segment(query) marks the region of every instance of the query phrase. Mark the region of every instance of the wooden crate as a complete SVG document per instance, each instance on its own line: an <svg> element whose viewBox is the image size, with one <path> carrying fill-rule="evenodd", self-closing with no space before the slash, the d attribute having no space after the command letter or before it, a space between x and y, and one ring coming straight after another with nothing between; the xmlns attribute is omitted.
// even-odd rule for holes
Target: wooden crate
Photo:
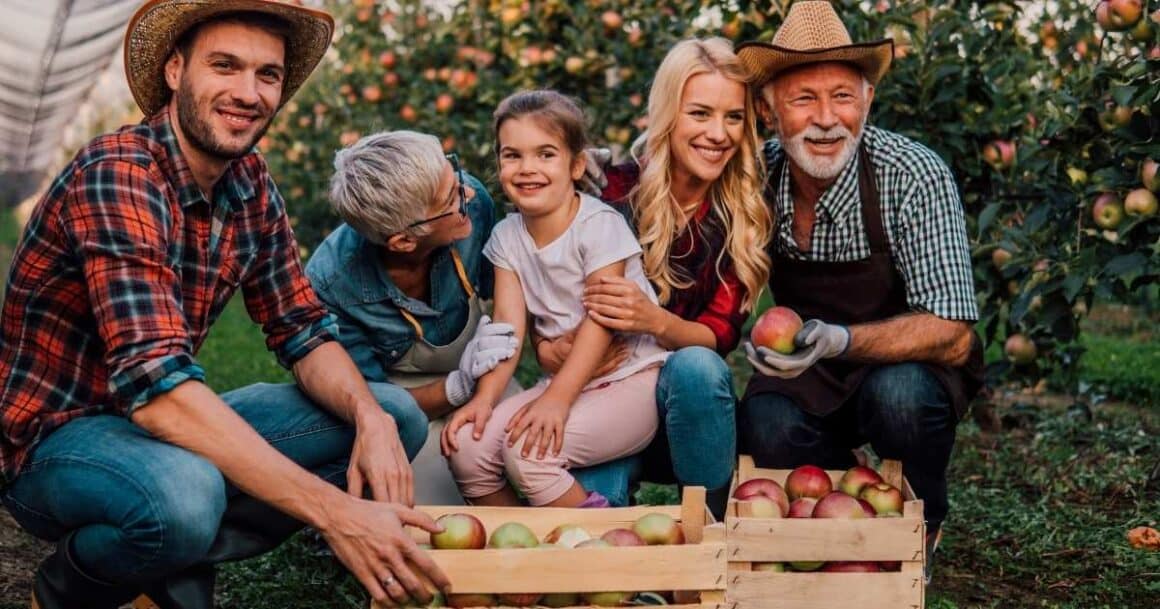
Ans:
<svg viewBox="0 0 1160 609"><path fill-rule="evenodd" d="M726 539L728 550L728 581L726 597L730 609L922 609L924 605L925 524L922 501L917 499L902 474L901 462L885 460L879 471L885 481L901 489L905 499L903 517L853 520L823 519L775 519L750 517L748 503L730 499L726 515ZM752 571L752 564L758 562L818 561L901 561L901 572L861 573L781 572ZM758 469L750 456L741 456L732 487L753 478L770 478L783 485L790 470ZM844 471L828 471L836 486Z"/></svg>
<svg viewBox="0 0 1160 609"><path fill-rule="evenodd" d="M551 593L623 591L680 591L675 606L687 609L727 609L724 602L726 555L724 524L709 524L704 487L685 488L680 506L646 506L598 509L551 508L508 508L453 506L422 506L418 508L434 518L450 513L470 513L481 520L489 534L504 522L517 521L526 525L541 539L558 525L568 523L583 526L594 538L613 528L629 528L636 519L648 513L661 512L670 515L681 524L686 540L685 545L570 549L535 549L429 550L431 556L450 578L454 593ZM429 534L412 528L415 541L429 542Z"/></svg>

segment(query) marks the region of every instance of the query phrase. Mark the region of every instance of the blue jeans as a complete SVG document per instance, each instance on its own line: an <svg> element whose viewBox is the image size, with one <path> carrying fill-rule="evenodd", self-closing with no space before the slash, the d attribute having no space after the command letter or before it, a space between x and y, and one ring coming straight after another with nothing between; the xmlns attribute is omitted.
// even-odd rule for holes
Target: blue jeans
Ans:
<svg viewBox="0 0 1160 609"><path fill-rule="evenodd" d="M753 456L757 466L788 469L805 464L813 464L829 469L845 469L855 464L851 449L869 442L878 456L902 461L904 472L917 496L924 501L928 527L931 531L941 525L948 511L946 472L955 439L956 417L944 386L923 366L915 362L880 367L869 374L853 397L837 411L822 417L805 412L783 394L769 393L753 396L741 405L738 417L741 448Z"/></svg>
<svg viewBox="0 0 1160 609"><path fill-rule="evenodd" d="M53 432L38 445L16 479L1 497L5 506L21 526L36 537L55 541L75 530L71 548L79 567L91 576L113 584L136 584L154 581L197 563L211 547L228 502L246 498L207 460L180 447L158 440L123 416L103 415L75 419ZM354 437L353 428L314 404L293 385L257 384L223 394L222 398L277 450L301 466L339 486L345 486L345 473ZM426 439L428 420L407 391L390 384L371 384L372 390L382 407L397 419L402 441L409 457L417 453Z"/></svg>
<svg viewBox="0 0 1160 609"><path fill-rule="evenodd" d="M578 481L588 490L597 490L608 497L613 505L626 505L629 481L642 473L647 478L662 482L674 480L681 485L703 486L710 490L721 489L730 484L736 456L735 397L730 369L723 359L712 349L696 346L681 348L672 354L661 370L657 386L657 403L663 427L652 444L644 453L573 472ZM614 492L615 500L602 489Z"/></svg>

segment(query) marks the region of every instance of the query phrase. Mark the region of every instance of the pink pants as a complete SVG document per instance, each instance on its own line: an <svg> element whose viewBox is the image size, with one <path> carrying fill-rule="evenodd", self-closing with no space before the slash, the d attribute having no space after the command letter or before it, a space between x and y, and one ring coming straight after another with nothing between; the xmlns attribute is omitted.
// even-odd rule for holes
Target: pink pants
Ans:
<svg viewBox="0 0 1160 609"><path fill-rule="evenodd" d="M561 497L575 482L568 468L595 465L641 451L649 444L656 432L658 421L655 393L659 370L654 366L608 385L582 392L569 413L561 452L556 456L550 448L542 460L537 458L538 449L534 448L526 458L521 455L527 433L512 447L508 447L508 434L503 429L520 408L543 393L548 385L543 380L532 388L503 401L496 407L479 441L472 440L473 428L469 423L457 431L459 450L449 457L450 468L463 495L470 500L500 491L508 479L525 494L532 505L544 505Z"/></svg>

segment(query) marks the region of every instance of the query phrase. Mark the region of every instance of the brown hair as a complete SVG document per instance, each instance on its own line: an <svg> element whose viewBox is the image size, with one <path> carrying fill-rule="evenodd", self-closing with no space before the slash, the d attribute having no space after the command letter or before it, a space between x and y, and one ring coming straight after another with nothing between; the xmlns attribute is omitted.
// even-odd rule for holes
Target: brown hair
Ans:
<svg viewBox="0 0 1160 609"><path fill-rule="evenodd" d="M586 130L586 118L578 103L566 96L554 90L533 90L515 93L501 101L493 115L494 129L497 143L496 148L497 156L500 148L499 139L499 129L505 121L527 116L532 118L544 129L561 138L574 157L580 155L588 145Z"/></svg>

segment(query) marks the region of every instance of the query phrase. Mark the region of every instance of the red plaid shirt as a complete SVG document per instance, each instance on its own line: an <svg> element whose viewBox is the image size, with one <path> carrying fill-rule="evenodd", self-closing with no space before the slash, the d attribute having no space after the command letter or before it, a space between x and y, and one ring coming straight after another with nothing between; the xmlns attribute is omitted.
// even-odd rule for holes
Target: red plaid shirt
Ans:
<svg viewBox="0 0 1160 609"><path fill-rule="evenodd" d="M334 336L332 320L314 294L304 276L283 202L260 155L255 152L231 163L208 200L201 193L179 148L166 110L151 119L95 139L62 171L33 213L14 257L0 320L0 483L11 483L37 441L73 418L101 413L127 415L136 407L190 379L204 381L204 372L194 358L209 329L235 291L242 289L248 313L265 331L267 345L287 367Z"/></svg>
<svg viewBox="0 0 1160 609"><path fill-rule="evenodd" d="M698 322L709 328L716 338L716 350L723 356L735 349L740 339L742 327L748 316L742 307L747 291L736 275L729 257L724 255L718 272L717 254L725 250L726 231L718 215L710 213L712 206L707 199L671 246L669 262L678 278L692 283L688 288L675 288L664 307L683 319ZM606 174L608 182L601 198L620 211L635 229L636 218L629 197L639 182L640 169L632 162L611 167Z"/></svg>

